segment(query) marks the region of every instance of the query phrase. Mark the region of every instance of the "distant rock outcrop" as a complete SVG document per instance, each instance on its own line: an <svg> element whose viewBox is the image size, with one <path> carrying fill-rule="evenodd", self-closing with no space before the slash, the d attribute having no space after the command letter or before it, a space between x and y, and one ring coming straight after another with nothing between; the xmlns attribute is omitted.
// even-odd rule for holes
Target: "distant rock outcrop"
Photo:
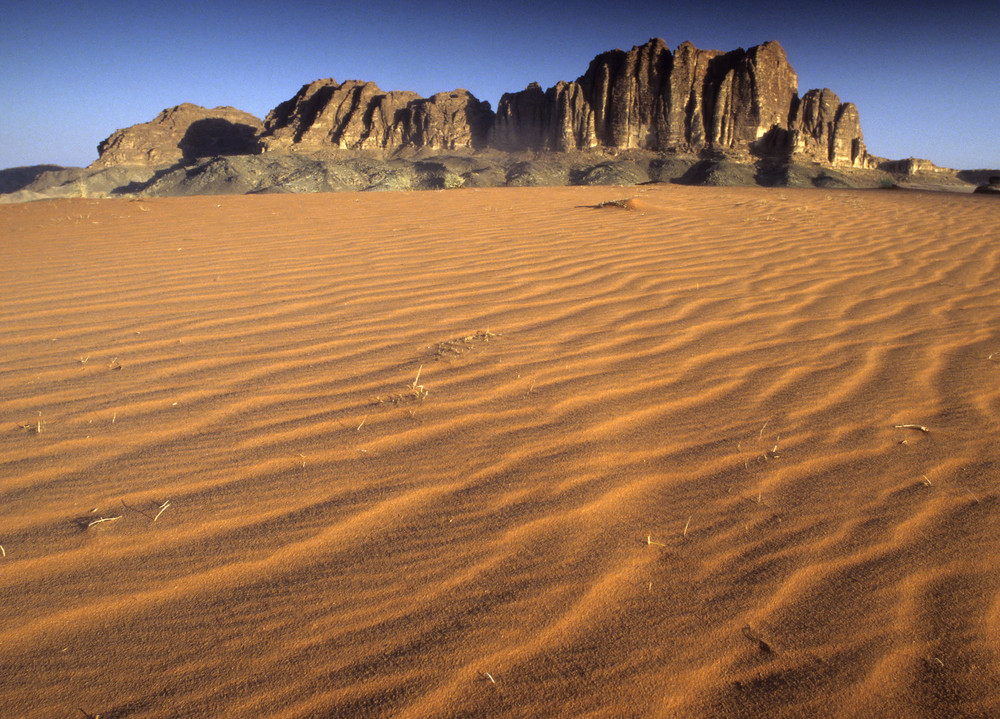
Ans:
<svg viewBox="0 0 1000 719"><path fill-rule="evenodd" d="M799 154L832 166L866 167L868 162L856 106L840 101L831 90L811 90L800 99L797 93L797 76L777 42L729 52L700 50L685 42L673 54L662 39L654 39L627 52L616 50L597 56L584 75L572 83L561 82L546 91L534 83L521 92L505 94L500 101L490 136L490 146L506 150L556 150L605 148L687 152L709 150Z"/></svg>
<svg viewBox="0 0 1000 719"><path fill-rule="evenodd" d="M841 103L839 97L830 89L814 90L809 91L794 104L790 124L793 153L807 156L816 161L834 166L861 167L868 166L869 159L864 143L857 108L851 103Z"/></svg>
<svg viewBox="0 0 1000 719"><path fill-rule="evenodd" d="M687 41L672 52L662 39L654 39L629 51L613 50L597 56L578 80L559 83L545 91L535 82L522 91L503 95L496 112L464 89L424 98L411 91L383 91L371 82L322 79L308 84L269 113L264 122L232 108L204 109L187 103L164 111L153 121L118 131L100 144L96 167L131 164L161 165L213 156L293 151L308 153L348 150L384 157L489 149L513 151L641 150L668 153L717 153L745 162L751 156L815 162L828 167L870 168L875 162L866 151L856 106L842 102L830 89L811 90L798 97L797 76L777 41L729 52L699 49Z"/></svg>
<svg viewBox="0 0 1000 719"><path fill-rule="evenodd" d="M911 157L899 160L888 160L878 163L878 169L898 175L913 176L923 173L932 173L949 172L948 168L943 168L936 165L930 160Z"/></svg>
<svg viewBox="0 0 1000 719"><path fill-rule="evenodd" d="M99 158L90 167L107 167L117 165L167 165L202 157L225 155L251 154L256 151L257 136L263 128L261 121L248 113L229 107L205 108L188 103L164 110L152 121L117 130L98 145Z"/></svg>
<svg viewBox="0 0 1000 719"><path fill-rule="evenodd" d="M478 100L466 90L437 94L426 100L413 92L399 91L384 92L371 82L350 81L340 84L330 78L304 85L294 97L278 106L268 114L260 142L263 150L320 150L333 148L391 153L406 149L430 149L437 150L478 149L484 146L492 115L489 104Z"/></svg>
<svg viewBox="0 0 1000 719"><path fill-rule="evenodd" d="M560 83L543 94L536 84L521 92L503 95L499 104L491 144L504 149L582 149L598 146L607 148L688 151L706 149L745 149L774 127L787 127L791 104L796 92L797 77L777 42L728 53L699 50L689 43L682 44L674 55L660 38L626 52L614 49L593 59L586 73L573 83Z"/></svg>

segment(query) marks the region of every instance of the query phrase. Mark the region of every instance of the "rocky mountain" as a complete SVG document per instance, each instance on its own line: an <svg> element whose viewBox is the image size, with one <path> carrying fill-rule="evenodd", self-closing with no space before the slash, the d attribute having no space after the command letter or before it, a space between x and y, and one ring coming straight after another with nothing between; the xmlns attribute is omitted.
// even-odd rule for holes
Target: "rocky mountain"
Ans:
<svg viewBox="0 0 1000 719"><path fill-rule="evenodd" d="M253 115L231 107L208 109L188 103L164 110L152 121L117 130L98 145L99 158L90 167L95 168L122 165L166 165L208 156L248 154L255 152L257 147L257 137L263 129L261 121Z"/></svg>
<svg viewBox="0 0 1000 719"><path fill-rule="evenodd" d="M211 156L293 151L310 153L351 150L387 157L411 154L491 149L505 151L640 150L681 153L718 152L739 155L799 157L831 167L869 167L872 163L865 148L857 108L825 88L798 95L797 76L777 41L734 51L701 50L686 42L672 52L662 39L654 39L629 51L615 50L596 56L585 73L573 82L560 82L546 91L533 82L523 91L503 95L494 114L488 103L461 89L424 98L408 90L385 92L370 82L323 79L308 84L269 113L264 122L232 108L206 109L187 104L166 110L150 122L119 130L99 145L98 167L128 164L160 165Z"/></svg>
<svg viewBox="0 0 1000 719"><path fill-rule="evenodd" d="M53 197L162 196L239 193L407 190L497 186L670 183L818 187L907 187L971 192L979 184L982 192L998 194L1000 171L955 172L918 159L890 161L867 154L857 108L826 88L798 94L798 79L778 42L728 52L701 50L686 42L673 51L656 38L627 52L618 49L598 55L580 78L544 89L534 82L521 91L503 95L495 111L464 89L424 97L405 91L384 92L372 82L320 80L308 84L261 119L231 107L208 109L188 104L166 109L153 120L114 132L98 146L100 158L88 168L28 167L0 171L0 203Z"/></svg>
<svg viewBox="0 0 1000 719"><path fill-rule="evenodd" d="M293 98L282 103L268 114L260 138L260 148L265 151L297 149L331 149L366 150L390 154L409 149L453 150L483 148L493 117L489 103L479 101L466 90L438 94L426 99L412 92L402 91L384 92L371 82L350 81L340 84L331 78L304 85Z"/></svg>
<svg viewBox="0 0 1000 719"><path fill-rule="evenodd" d="M700 50L685 42L673 54L663 40L655 39L626 53L617 49L594 58L585 74L572 83L561 82L544 92L536 83L501 98L490 135L490 146L508 150L560 150L593 148L642 149L666 152L688 152L704 150L750 152L757 154L798 154L831 166L865 167L869 164L856 107L840 101L830 90L811 90L799 99L796 75L778 42L727 52Z"/></svg>

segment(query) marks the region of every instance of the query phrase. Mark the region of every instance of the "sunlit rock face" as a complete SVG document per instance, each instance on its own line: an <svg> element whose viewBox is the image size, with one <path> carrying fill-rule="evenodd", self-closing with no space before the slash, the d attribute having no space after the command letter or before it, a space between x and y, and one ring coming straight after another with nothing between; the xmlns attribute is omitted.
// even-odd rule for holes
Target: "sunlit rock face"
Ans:
<svg viewBox="0 0 1000 719"><path fill-rule="evenodd" d="M867 167L871 163L863 141L857 107L841 101L830 89L812 90L799 97L796 74L777 41L734 51L701 50L686 42L673 51L660 38L627 51L614 50L597 55L580 78L544 89L534 82L522 91L503 94L496 111L464 89L424 97L409 91L384 91L371 81L320 79L303 86L293 97L274 108L263 121L231 108L204 109L190 104L166 110L151 122L120 130L100 144L98 166L121 164L160 164L218 155L289 151L304 152L361 151L386 157L415 152L474 151L488 149L515 151L642 150L685 153L712 151L734 154L799 158L834 167Z"/></svg>
<svg viewBox="0 0 1000 719"><path fill-rule="evenodd" d="M599 147L667 151L727 150L801 154L824 164L862 166L868 162L856 108L848 103L842 104L831 90L812 90L799 99L796 74L777 41L730 52L701 50L686 42L672 52L660 38L626 52L617 49L595 57L585 74L573 82L562 82L544 91L534 82L522 91L502 96L490 134L490 146L508 150L561 150Z"/></svg>

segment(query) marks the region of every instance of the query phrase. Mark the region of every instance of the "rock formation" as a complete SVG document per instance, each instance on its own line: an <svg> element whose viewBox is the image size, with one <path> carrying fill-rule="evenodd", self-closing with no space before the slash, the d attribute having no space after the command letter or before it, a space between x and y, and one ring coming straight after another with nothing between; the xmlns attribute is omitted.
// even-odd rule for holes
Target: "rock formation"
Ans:
<svg viewBox="0 0 1000 719"><path fill-rule="evenodd" d="M98 145L99 158L90 167L106 167L118 165L165 165L207 156L249 154L256 150L256 137L263 128L261 121L252 115L231 107L208 109L188 103L164 110L152 121L117 130Z"/></svg>
<svg viewBox="0 0 1000 719"><path fill-rule="evenodd" d="M791 125L791 139L793 153L804 155L822 163L837 166L868 166L868 157L863 141L858 111L852 103L841 103L837 95L828 89L808 91L793 109Z"/></svg>
<svg viewBox="0 0 1000 719"><path fill-rule="evenodd" d="M437 94L427 100L412 92L384 92L371 82L350 81L340 84L330 78L303 86L295 96L272 110L265 119L261 145L264 150L320 150L332 148L377 151L390 153L405 149L432 149L436 150L477 149L483 147L492 116L488 103L480 102L466 90Z"/></svg>
<svg viewBox="0 0 1000 719"><path fill-rule="evenodd" d="M572 83L561 82L545 92L534 82L522 91L502 96L490 135L490 146L506 150L562 150L598 147L663 151L729 150L801 154L822 163L837 166L867 166L867 157L856 108L828 90L811 90L800 100L797 93L797 76L776 41L727 53L700 50L685 42L672 54L663 40L655 39L626 53L617 49L594 58L585 74Z"/></svg>
<svg viewBox="0 0 1000 719"><path fill-rule="evenodd" d="M269 113L264 122L232 108L207 109L185 104L162 112L154 121L118 131L100 144L98 166L126 164L162 164L210 156L282 151L311 152L355 150L382 156L490 148L505 151L564 151L596 149L691 153L706 151L738 157L798 158L833 167L870 167L873 163L865 148L856 106L841 101L830 89L810 90L799 98L796 75L778 42L728 52L701 50L686 42L672 52L662 39L654 39L629 51L615 50L596 56L584 74L573 82L560 82L546 91L534 82L521 92L503 94L496 113L464 89L423 98L410 91L384 92L372 82L320 80L308 84Z"/></svg>
<svg viewBox="0 0 1000 719"><path fill-rule="evenodd" d="M1000 176L990 176L987 183L982 184L975 188L974 193L979 194L988 194L1000 196Z"/></svg>
<svg viewBox="0 0 1000 719"><path fill-rule="evenodd" d="M878 169L887 172L900 175L913 176L924 173L930 173L951 172L947 168L943 168L936 165L930 160L911 157L899 160L889 160L883 161L878 164Z"/></svg>

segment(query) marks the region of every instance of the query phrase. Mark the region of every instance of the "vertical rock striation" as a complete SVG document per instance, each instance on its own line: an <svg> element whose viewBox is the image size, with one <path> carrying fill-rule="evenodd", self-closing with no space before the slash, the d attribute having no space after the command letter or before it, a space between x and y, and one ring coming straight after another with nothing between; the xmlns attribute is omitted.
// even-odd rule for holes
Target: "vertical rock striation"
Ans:
<svg viewBox="0 0 1000 719"><path fill-rule="evenodd" d="M793 153L803 155L819 162L836 166L860 166L865 164L867 158L857 108L851 103L841 103L837 95L828 89L818 90L813 89L804 95L793 113L790 134Z"/></svg>
<svg viewBox="0 0 1000 719"><path fill-rule="evenodd" d="M272 110L265 119L261 145L264 150L311 149L333 148L393 152L403 149L476 149L483 146L492 116L488 103L480 102L465 90L437 94L426 100L414 92L400 91L383 92L372 82L350 81L340 84L330 78L304 85L295 96Z"/></svg>
<svg viewBox="0 0 1000 719"><path fill-rule="evenodd" d="M729 52L699 49L687 41L672 52L662 39L654 39L629 51L613 50L596 56L583 75L573 82L560 82L545 91L534 82L521 92L503 94L496 112L464 89L425 98L407 91L384 92L371 82L322 79L303 86L293 97L274 108L264 122L228 107L209 111L185 104L164 112L151 122L118 131L100 144L98 165L173 161L213 155L273 151L361 150L385 156L404 152L494 149L508 151L567 151L592 149L641 150L660 152L708 152L807 159L829 166L864 167L872 164L864 145L857 108L841 101L830 89L811 90L798 97L797 76L777 41Z"/></svg>
<svg viewBox="0 0 1000 719"><path fill-rule="evenodd" d="M565 150L597 147L662 151L695 151L706 150L798 153L827 164L860 166L868 162L856 107L841 102L830 90L811 90L799 99L796 74L777 41L730 52L700 50L685 42L673 54L662 39L654 39L627 52L614 50L595 57L585 74L572 83L561 82L545 92L534 82L521 92L505 94L500 101L488 141L492 147L505 150Z"/></svg>

